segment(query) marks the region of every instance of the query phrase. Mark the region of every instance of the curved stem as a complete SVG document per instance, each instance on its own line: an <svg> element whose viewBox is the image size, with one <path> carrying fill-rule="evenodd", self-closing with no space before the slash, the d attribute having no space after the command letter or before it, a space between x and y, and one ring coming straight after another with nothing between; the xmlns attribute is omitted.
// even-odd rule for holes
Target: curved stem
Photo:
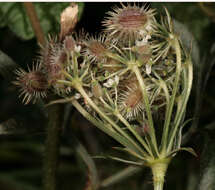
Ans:
<svg viewBox="0 0 215 190"><path fill-rule="evenodd" d="M154 149L157 155L159 155L158 151L157 142L155 134L154 126L153 121L152 115L151 111L148 97L146 89L146 86L144 82L141 74L137 65L136 65L134 66L133 67L133 71L136 75L138 81L142 92L144 103L147 115L149 127L150 130L149 135L150 135L153 146Z"/></svg>
<svg viewBox="0 0 215 190"><path fill-rule="evenodd" d="M152 158L154 157L152 152L150 148L142 138L132 127L123 117L120 113L116 113L118 114L115 114L119 119L130 131L143 146L146 150L152 157Z"/></svg>
<svg viewBox="0 0 215 190"><path fill-rule="evenodd" d="M115 110L104 101L102 97L100 97L100 99L105 106L112 111L117 118L124 124L127 128L136 138L143 146L146 150L152 157L152 158L154 157L152 152L150 148L142 138L134 129L129 123L119 112L116 107L116 110ZM117 100L116 101L117 103Z"/></svg>
<svg viewBox="0 0 215 190"><path fill-rule="evenodd" d="M181 52L179 42L177 38L175 38L174 41L174 45L176 53L176 57L177 61L176 66L176 76L174 84L173 92L171 96L170 102L166 108L167 110L166 118L165 119L164 128L162 136L161 144L162 148L161 152L163 153L161 154L165 154L168 139L169 127L170 123L172 114L175 101L176 94L178 89L180 76L181 70Z"/></svg>
<svg viewBox="0 0 215 190"><path fill-rule="evenodd" d="M191 62L192 61L188 61L188 74L186 84L186 90L183 101L181 107L181 111L180 111L178 116L174 122L174 127L170 133L170 137L169 142L167 149L167 152L170 152L172 147L175 136L181 121L181 119L185 111L186 107L188 101L192 86L193 74L193 68Z"/></svg>
<svg viewBox="0 0 215 190"><path fill-rule="evenodd" d="M112 120L100 110L97 106L91 99L85 91L82 86L81 86L77 84L76 85L75 87L79 92L86 100L96 112L100 115L116 129L120 134L128 139L137 149L140 153L146 157L147 156L148 156L136 142L125 132Z"/></svg>
<svg viewBox="0 0 215 190"><path fill-rule="evenodd" d="M129 152L130 153L134 156L140 159L143 159L144 161L144 157L143 157L138 154L131 151L129 151L137 148L132 144L124 137L117 133L113 130L111 129L107 126L101 121L97 119L96 119L89 114L76 100L74 100L71 102L76 109L88 120L95 126L113 138L117 141L124 146L128 148Z"/></svg>

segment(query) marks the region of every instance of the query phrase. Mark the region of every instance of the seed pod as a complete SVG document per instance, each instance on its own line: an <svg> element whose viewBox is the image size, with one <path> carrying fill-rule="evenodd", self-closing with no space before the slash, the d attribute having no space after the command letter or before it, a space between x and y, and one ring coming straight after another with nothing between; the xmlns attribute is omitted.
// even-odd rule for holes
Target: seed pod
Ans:
<svg viewBox="0 0 215 190"><path fill-rule="evenodd" d="M129 119L133 119L137 117L140 112L143 111L144 107L142 92L140 88L137 80L136 77L131 77L131 78L124 81L120 84L122 90L120 91L119 96L119 102L118 104L121 111L124 116Z"/></svg>
<svg viewBox="0 0 215 190"><path fill-rule="evenodd" d="M104 62L106 59L106 53L109 51L107 47L108 43L108 40L105 35L101 35L97 38L93 37L91 37L84 41L84 43L86 47L84 50L84 55L89 56L89 57L93 63L95 61L101 62Z"/></svg>
<svg viewBox="0 0 215 190"><path fill-rule="evenodd" d="M21 88L20 90L21 92L20 96L24 96L23 101L26 105L27 104L33 99L33 103L35 103L36 99L39 98L44 98L46 95L47 90L49 86L48 83L47 79L45 75L40 69L39 65L38 65L31 71L27 72L22 69L16 70L15 72L17 75L16 81L13 82L13 83Z"/></svg>
<svg viewBox="0 0 215 190"><path fill-rule="evenodd" d="M122 4L122 8L115 8L112 12L108 12L109 17L104 21L103 20L103 24L106 28L106 32L107 32L112 36L118 39L138 39L139 37L147 35L149 33L151 33L154 27L153 20L154 22L154 14L155 14L153 9L146 10L144 6L141 8L135 5L130 5L126 6Z"/></svg>

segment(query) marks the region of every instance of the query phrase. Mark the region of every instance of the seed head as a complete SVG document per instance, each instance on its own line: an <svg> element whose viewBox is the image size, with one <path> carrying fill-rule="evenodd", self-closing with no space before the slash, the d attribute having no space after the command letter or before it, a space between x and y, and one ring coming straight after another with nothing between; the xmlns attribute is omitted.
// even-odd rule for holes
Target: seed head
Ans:
<svg viewBox="0 0 215 190"><path fill-rule="evenodd" d="M45 47L42 48L41 53L41 58L42 65L44 69L47 74L47 79L49 84L51 85L55 85L56 81L62 79L62 75L63 76L61 71L67 67L67 53L69 49L66 48L72 48L72 45L70 41L70 39L69 37L65 39L64 44L57 42L57 39L50 38Z"/></svg>
<svg viewBox="0 0 215 190"><path fill-rule="evenodd" d="M92 62L97 61L103 61L103 63L106 59L105 55L108 50L107 46L108 40L105 35L101 35L97 38L93 37L89 37L84 43L86 47L84 51L84 54L90 58Z"/></svg>
<svg viewBox="0 0 215 190"><path fill-rule="evenodd" d="M127 119L132 119L137 117L139 113L143 111L144 107L143 99L142 97L142 93L137 80L135 77L130 78L122 82L121 87L122 85L122 92L120 93L119 100L119 108L122 112L123 116L124 114Z"/></svg>
<svg viewBox="0 0 215 190"><path fill-rule="evenodd" d="M69 52L74 51L76 44L76 43L73 37L71 36L66 36L64 42L64 48Z"/></svg>
<svg viewBox="0 0 215 190"><path fill-rule="evenodd" d="M104 22L103 20L103 24L106 28L106 32L109 32L111 36L115 37L119 39L134 39L145 36L153 31L154 14L155 14L153 9L146 10L145 7L139 7L135 5L130 5L126 6L122 4L122 8L115 8L113 12L108 12L109 16Z"/></svg>
<svg viewBox="0 0 215 190"><path fill-rule="evenodd" d="M28 104L33 98L33 102L34 104L37 98L42 98L46 97L46 93L48 88L48 83L45 75L40 69L39 65L38 65L31 71L30 72L30 68L28 72L27 72L22 69L16 70L15 72L17 76L16 81L12 83L20 87L21 94L20 95L20 96L24 96L23 99L23 103Z"/></svg>

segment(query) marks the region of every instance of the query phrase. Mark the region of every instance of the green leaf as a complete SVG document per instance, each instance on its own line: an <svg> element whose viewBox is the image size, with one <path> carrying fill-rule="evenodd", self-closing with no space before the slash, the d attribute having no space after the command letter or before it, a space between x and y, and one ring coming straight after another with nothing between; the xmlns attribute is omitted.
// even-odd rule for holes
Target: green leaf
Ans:
<svg viewBox="0 0 215 190"><path fill-rule="evenodd" d="M176 19L178 21L185 24L189 29L189 31L191 31L197 41L201 41L202 37L204 37L204 31L209 24L210 23L210 19L207 17L206 17L204 13L200 8L197 3L193 3L188 2L184 3L179 2L175 3L161 2L157 2L159 3L152 3L152 7L157 9L159 12L163 13L164 11L163 7L166 7L172 17Z"/></svg>
<svg viewBox="0 0 215 190"><path fill-rule="evenodd" d="M19 37L25 40L29 40L35 36L28 17L26 13L25 9L22 3L8 2L6 3L1 3L0 10L0 27L4 27L7 26ZM64 2L66 3L34 3L35 9L39 20L43 30L46 36L47 36L48 33L55 33L59 32L60 24L60 15L63 10L71 3L67 2ZM79 9L79 14L78 18L80 19L83 11L84 9L84 5L83 1L78 3Z"/></svg>

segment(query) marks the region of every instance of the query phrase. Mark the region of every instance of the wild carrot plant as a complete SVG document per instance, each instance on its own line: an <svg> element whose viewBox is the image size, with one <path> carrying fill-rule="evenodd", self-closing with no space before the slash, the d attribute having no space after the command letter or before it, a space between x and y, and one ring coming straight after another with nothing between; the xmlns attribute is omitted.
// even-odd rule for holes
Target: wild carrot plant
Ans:
<svg viewBox="0 0 215 190"><path fill-rule="evenodd" d="M41 50L41 55L35 67L27 72L20 70L16 72L18 76L15 84L19 86L24 97L23 102L27 104L32 100L44 97L50 89L64 99L53 102L69 102L87 119L97 127L120 143L122 147L116 148L133 156L134 160L125 160L121 158L111 157L116 160L135 165L151 167L153 175L154 190L163 190L164 178L168 165L179 150L186 150L193 153L192 148L181 148L181 135L184 124L186 108L192 85L193 70L190 55L184 49L179 36L175 30L169 12L165 9L166 15L155 19L156 10L129 4L114 8L103 21L104 31L97 36L91 36L85 32L70 34L65 23L63 27L66 31L61 31L59 39L50 38Z"/></svg>

